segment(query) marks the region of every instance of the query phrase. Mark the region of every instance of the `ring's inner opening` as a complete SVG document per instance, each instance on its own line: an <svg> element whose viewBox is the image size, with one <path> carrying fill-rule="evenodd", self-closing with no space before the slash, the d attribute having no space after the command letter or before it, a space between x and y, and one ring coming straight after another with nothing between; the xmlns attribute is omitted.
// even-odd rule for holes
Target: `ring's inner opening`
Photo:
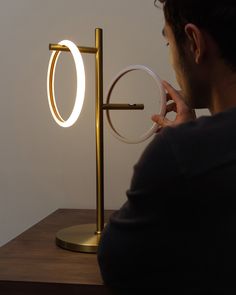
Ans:
<svg viewBox="0 0 236 295"><path fill-rule="evenodd" d="M54 86L55 94L55 98L58 110L60 114L64 121L66 121L70 115L73 109L75 101L76 95L76 88L77 84L76 77L76 70L74 61L73 57L70 53L66 52L61 52L58 58L57 65L56 65Z"/></svg>
<svg viewBox="0 0 236 295"><path fill-rule="evenodd" d="M136 70L129 72L122 77L120 79L116 84L113 89L110 99L110 103L126 103L133 104L137 103L144 104L144 110L109 110L111 121L115 129L124 137L128 139L138 139L145 133L150 129L153 124L151 116L156 113L160 113L161 107L161 97L159 88L156 82L149 74L144 71L140 70Z"/></svg>

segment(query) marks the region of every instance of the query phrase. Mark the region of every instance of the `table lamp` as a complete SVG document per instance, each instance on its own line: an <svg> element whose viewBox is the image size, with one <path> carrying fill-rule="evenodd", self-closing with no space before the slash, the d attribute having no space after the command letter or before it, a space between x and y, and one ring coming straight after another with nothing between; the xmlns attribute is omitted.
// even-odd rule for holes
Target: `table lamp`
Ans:
<svg viewBox="0 0 236 295"><path fill-rule="evenodd" d="M144 104L131 104L119 103L111 104L110 99L113 88L120 78L130 71L139 70L143 70L149 74L156 82L160 92L161 102L162 105L160 113L165 116L166 99L165 92L162 86L160 78L150 69L142 65L133 65L129 66L119 73L112 81L106 96L106 103L103 103L103 32L101 28L95 28L95 47L86 47L78 46L68 40L64 40L56 44L49 44L49 50L53 51L49 61L47 80L47 89L49 106L54 120L62 127L70 127L76 122L81 112L85 94L85 73L83 61L81 53L94 54L95 58L96 87L95 112L96 136L96 224L85 224L72 226L61 230L56 233L56 243L58 246L68 250L89 253L96 253L99 242L104 226L104 150L103 127L103 111L106 111L108 122L111 127L113 134L119 139L128 143L137 143L145 140L155 133L158 127L157 124L153 124L150 130L137 140L134 139L130 140L122 136L113 126L109 112L111 110L140 110L144 109ZM73 109L68 119L64 120L60 114L55 100L54 81L55 71L58 58L62 51L71 53L75 63L77 79L77 86L75 102Z"/></svg>

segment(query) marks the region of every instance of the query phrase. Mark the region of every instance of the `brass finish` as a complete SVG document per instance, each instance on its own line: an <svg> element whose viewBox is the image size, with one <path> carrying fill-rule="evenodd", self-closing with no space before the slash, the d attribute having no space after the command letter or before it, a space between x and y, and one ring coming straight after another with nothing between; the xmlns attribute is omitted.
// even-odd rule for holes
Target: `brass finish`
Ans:
<svg viewBox="0 0 236 295"><path fill-rule="evenodd" d="M95 113L96 133L96 170L97 196L96 200L97 208L97 229L96 233L99 234L101 233L104 227L104 154L103 123L103 108L102 110L103 104L103 36L102 29L97 28L95 31L95 41L97 50L96 57L96 104L95 109L96 115Z"/></svg>
<svg viewBox="0 0 236 295"><path fill-rule="evenodd" d="M49 44L49 50L62 51L69 51L69 50L66 46L57 44ZM79 49L81 53L87 53L96 54L97 52L97 48L89 47L82 47L78 46L78 50Z"/></svg>
<svg viewBox="0 0 236 295"><path fill-rule="evenodd" d="M104 228L104 147L103 124L103 110L126 110L144 109L144 105L140 104L103 104L103 34L102 29L96 27L95 34L95 48L91 47L78 47L81 53L90 53L95 54L96 68L96 100L95 113L96 135L96 186L97 190L96 203L97 207L96 208L96 224L78 225L60 230L56 235L56 244L61 247L68 250L89 253L96 253L101 234ZM53 61L54 65L57 57L60 51L69 51L68 47L55 44L49 44L49 50L56 50L57 52ZM50 75L50 94L52 94L52 76L53 72L51 70ZM57 116L58 116L54 102L51 98L51 103ZM62 118L58 117L59 121Z"/></svg>
<svg viewBox="0 0 236 295"><path fill-rule="evenodd" d="M142 104L103 104L103 110L142 110L144 109L144 105Z"/></svg>
<svg viewBox="0 0 236 295"><path fill-rule="evenodd" d="M95 224L81 224L83 225L79 225L66 228L59 231L56 235L56 243L58 246L68 250L79 252L94 253L96 253L98 245L100 238L101 235L95 233Z"/></svg>
<svg viewBox="0 0 236 295"><path fill-rule="evenodd" d="M54 56L53 60L52 61L52 65L50 69L49 78L49 90L50 102L53 109L53 111L59 121L63 122L63 120L62 118L58 112L58 110L55 104L55 99L53 93L53 74L55 67L55 63L57 59L59 52L60 51L57 51Z"/></svg>
<svg viewBox="0 0 236 295"><path fill-rule="evenodd" d="M96 106L95 110L96 136L96 168L97 196L96 200L97 204L97 217L96 215L97 222L96 224L86 225L78 225L60 230L56 235L56 244L61 247L67 250L90 253L96 253L101 234L104 227L104 169L103 128L103 43L102 29L98 28L95 31L95 48L89 47L78 47L82 53L91 53L95 54L96 60ZM59 51L69 51L68 47L55 44L49 44L49 50L56 50L58 53L55 54L54 63L59 52ZM52 93L52 82L50 85L50 90ZM51 101L54 108L55 110L54 102ZM51 81L52 79L52 73L50 73Z"/></svg>

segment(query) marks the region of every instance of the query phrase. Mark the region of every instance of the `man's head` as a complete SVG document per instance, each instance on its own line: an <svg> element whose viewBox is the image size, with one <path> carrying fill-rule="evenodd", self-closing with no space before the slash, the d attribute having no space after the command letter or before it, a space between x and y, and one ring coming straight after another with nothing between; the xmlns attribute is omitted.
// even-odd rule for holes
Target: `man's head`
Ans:
<svg viewBox="0 0 236 295"><path fill-rule="evenodd" d="M232 72L236 72L236 42L234 36L236 29L236 0L216 0L212 1L208 0L203 1L197 0L156 0L155 3L159 2L163 3L163 7L166 23L163 32L169 43L172 59L173 66L175 70L177 79L186 97L186 102L195 108L208 107L210 103L207 99L209 92L210 73L210 69L214 68L216 60L225 64Z"/></svg>

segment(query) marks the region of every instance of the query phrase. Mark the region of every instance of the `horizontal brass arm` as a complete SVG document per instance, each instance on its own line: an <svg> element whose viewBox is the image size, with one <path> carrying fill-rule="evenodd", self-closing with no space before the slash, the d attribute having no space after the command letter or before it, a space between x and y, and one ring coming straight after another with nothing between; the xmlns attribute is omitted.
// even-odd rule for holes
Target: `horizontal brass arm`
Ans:
<svg viewBox="0 0 236 295"><path fill-rule="evenodd" d="M144 109L144 105L142 104L103 104L102 108L104 109L102 110L142 110Z"/></svg>
<svg viewBox="0 0 236 295"><path fill-rule="evenodd" d="M62 51L69 51L69 50L66 46L57 44L49 44L49 50ZM81 53L91 53L96 54L98 50L96 49L98 48L90 47L79 47L78 45L78 49L79 49Z"/></svg>

